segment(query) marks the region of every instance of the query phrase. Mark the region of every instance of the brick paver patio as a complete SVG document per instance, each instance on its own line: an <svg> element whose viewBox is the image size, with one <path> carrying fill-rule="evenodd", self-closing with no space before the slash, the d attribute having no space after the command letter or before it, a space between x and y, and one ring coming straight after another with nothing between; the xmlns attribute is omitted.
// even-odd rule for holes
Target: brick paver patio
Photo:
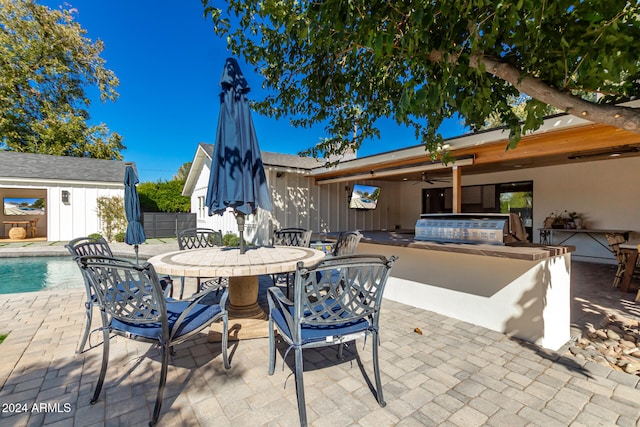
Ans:
<svg viewBox="0 0 640 427"><path fill-rule="evenodd" d="M381 321L381 369L386 407L379 407L358 365L358 355L368 376L372 376L370 341L364 348L361 341L346 352L346 360L337 361L334 349L305 350L305 386L309 423L315 426L350 426L431 425L446 426L609 425L636 426L640 421L640 377L619 372L590 362L563 355L563 351L551 352L486 329L386 300ZM100 334L94 333L90 340L95 347L78 355L74 353L84 325L84 289L0 295L0 333L11 332L0 348L0 426L59 426L145 425L150 417L158 382L159 352L148 345L113 337L105 387L96 406L89 403L101 362ZM160 425L209 426L290 426L298 424L291 352L283 369L281 346L274 376L267 376L268 339L257 339L230 343L231 370L223 370L219 344L209 343L205 334L176 347L170 366ZM609 287L612 266L573 263L574 296L572 318L576 327L602 319L605 309L635 317L639 312L631 294L625 295ZM171 247L142 245L141 253L175 250ZM261 287L269 286L271 278L261 277ZM14 247L0 247L0 252L21 250Z"/></svg>

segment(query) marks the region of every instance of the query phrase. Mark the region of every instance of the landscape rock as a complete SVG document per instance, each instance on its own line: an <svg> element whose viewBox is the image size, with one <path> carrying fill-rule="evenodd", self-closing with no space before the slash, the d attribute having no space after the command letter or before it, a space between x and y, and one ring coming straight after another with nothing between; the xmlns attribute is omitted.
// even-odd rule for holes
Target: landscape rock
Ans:
<svg viewBox="0 0 640 427"><path fill-rule="evenodd" d="M609 315L596 327L588 325L582 335L577 339L576 343L568 348L567 354L580 359L589 360L612 369L634 375L640 376L640 329L636 320L624 318L617 315Z"/></svg>

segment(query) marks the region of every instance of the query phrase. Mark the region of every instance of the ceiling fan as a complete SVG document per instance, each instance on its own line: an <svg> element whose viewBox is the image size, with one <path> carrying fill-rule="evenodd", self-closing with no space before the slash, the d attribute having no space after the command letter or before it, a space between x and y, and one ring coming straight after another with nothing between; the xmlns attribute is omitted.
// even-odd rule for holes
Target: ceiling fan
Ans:
<svg viewBox="0 0 640 427"><path fill-rule="evenodd" d="M433 184L440 183L450 183L452 179L449 177L431 177L433 178L428 177L427 173L422 171L421 175L420 180L418 180L412 185L415 185L421 183Z"/></svg>

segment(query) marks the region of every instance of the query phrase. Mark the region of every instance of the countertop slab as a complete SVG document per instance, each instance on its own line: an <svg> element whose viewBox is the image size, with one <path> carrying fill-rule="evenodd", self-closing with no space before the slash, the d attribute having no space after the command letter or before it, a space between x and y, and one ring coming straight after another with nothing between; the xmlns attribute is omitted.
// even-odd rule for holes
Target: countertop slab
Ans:
<svg viewBox="0 0 640 427"><path fill-rule="evenodd" d="M521 242L504 245L483 244L449 243L415 240L413 230L398 230L396 231L361 231L363 237L360 242L364 243L403 247L466 254L514 259L532 261L537 261L567 254L575 251L575 246L546 245L526 242ZM321 233L313 236L312 240L336 240L338 233Z"/></svg>

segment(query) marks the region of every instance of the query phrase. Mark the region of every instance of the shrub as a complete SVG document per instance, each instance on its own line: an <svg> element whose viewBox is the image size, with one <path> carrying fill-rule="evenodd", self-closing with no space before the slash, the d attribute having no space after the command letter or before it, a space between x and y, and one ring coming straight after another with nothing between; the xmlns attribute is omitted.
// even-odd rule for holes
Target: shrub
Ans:
<svg viewBox="0 0 640 427"><path fill-rule="evenodd" d="M97 197L97 211L101 224L102 231L107 241L112 241L114 235L125 230L127 224L124 207L124 201L123 197L117 196L112 197Z"/></svg>
<svg viewBox="0 0 640 427"><path fill-rule="evenodd" d="M96 241L102 238L102 235L99 233L92 233L87 236L90 240L95 241Z"/></svg>
<svg viewBox="0 0 640 427"><path fill-rule="evenodd" d="M233 233L229 232L223 236L223 246L239 246L240 242L239 236ZM244 243L245 247L251 246L250 245L245 239Z"/></svg>
<svg viewBox="0 0 640 427"><path fill-rule="evenodd" d="M114 239L116 242L124 242L126 233L124 232L118 232L119 233L115 234Z"/></svg>
<svg viewBox="0 0 640 427"><path fill-rule="evenodd" d="M228 233L223 236L223 245L226 246L239 246L239 236L236 235L232 233Z"/></svg>

